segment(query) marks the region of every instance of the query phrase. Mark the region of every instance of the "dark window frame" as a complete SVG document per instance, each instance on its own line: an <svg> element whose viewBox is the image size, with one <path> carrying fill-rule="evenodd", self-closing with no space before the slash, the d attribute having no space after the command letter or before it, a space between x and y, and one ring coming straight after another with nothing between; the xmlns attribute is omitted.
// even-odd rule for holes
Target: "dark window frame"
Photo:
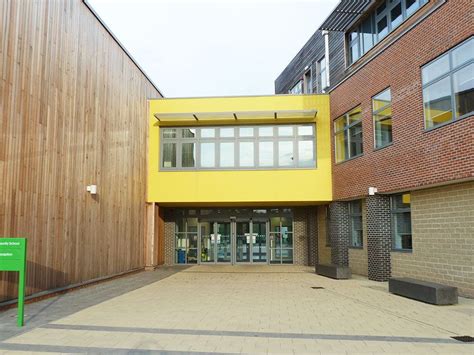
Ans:
<svg viewBox="0 0 474 355"><path fill-rule="evenodd" d="M244 170L294 170L317 169L317 123L288 123L288 124L254 125L214 126L170 127L160 127L159 160L159 172L176 171L220 171L225 170L229 171ZM213 167L205 167L201 166L201 143L214 143L215 151L214 159L215 163ZM226 142L234 142L234 166L221 166L221 157L220 144ZM253 142L253 162L252 166L241 166L240 157L240 143L245 142ZM273 146L273 161L272 165L260 165L260 157L259 153L260 147L259 142L272 142ZM278 161L279 155L279 142L292 142L292 165L280 165ZM183 167L182 164L183 143L195 143L195 163L193 167ZM163 146L167 143L176 143L176 167L164 167L163 157L164 159ZM301 160L299 149L300 142L311 142L313 147L313 160L310 165ZM272 130L272 135L259 137L258 129L263 127L270 127ZM221 128L231 128L235 131L232 137L221 137ZM201 130L210 128L215 129L214 137L202 137ZM252 129L252 136L240 136L239 131L240 128L248 128ZM282 127L291 127L291 135L279 135L278 129ZM312 135L304 134L300 135L298 131L300 127L311 127L312 131ZM165 138L165 133L167 129L177 130L174 138ZM185 137L183 133L189 129L196 129L195 137Z"/></svg>
<svg viewBox="0 0 474 355"><path fill-rule="evenodd" d="M407 13L406 0L384 0L377 5L373 10L346 33L346 44L348 49L347 54L348 66L352 65L373 48L397 28L429 2L429 0L416 0L418 6L412 13ZM371 21L372 44L369 49L365 49L363 26L366 21ZM393 9L400 4L401 6L401 13L402 21L395 26L391 26L393 22L391 16ZM378 29L378 23L384 19L386 20L386 33L381 36ZM352 55L352 48L358 45L357 54L357 58L354 59ZM358 34L351 39L351 33L356 33ZM380 13L378 9L382 9Z"/></svg>
<svg viewBox="0 0 474 355"><path fill-rule="evenodd" d="M355 200L348 203L349 204L348 208L349 212L350 228L350 236L349 247L356 249L364 249L363 233L364 235L363 218L363 200ZM355 218L360 219L360 224L361 228L360 230L361 234L360 239L360 245L356 245L355 241L354 228L354 222ZM360 212L354 210L354 204L358 204L360 208Z"/></svg>
<svg viewBox="0 0 474 355"><path fill-rule="evenodd" d="M454 75L461 70L473 64L474 64L474 57L459 65L455 66L453 62L453 52L460 47L466 44L470 41L474 41L474 36L471 36L451 48L447 51L425 64L421 67L422 95L423 113L424 126L425 132L438 128L474 115L474 111L462 115L458 117L456 107L456 98L454 88ZM428 122L426 114L425 95L425 90L449 77L451 98L451 107L452 119L437 125L428 126ZM423 70L447 55L449 63L449 70L443 74L441 74L431 80L424 82L423 77Z"/></svg>
<svg viewBox="0 0 474 355"><path fill-rule="evenodd" d="M411 195L408 191L407 193L396 194L391 196L390 200L391 212L391 225L392 247L392 251L403 252L413 252L413 234L411 212L411 200L410 202L410 207L401 208L396 206L395 199L400 196L403 198L403 195L409 194L411 199ZM410 234L405 233L404 235L410 235L411 248L402 248L404 247L398 248L396 246L396 230L397 216L408 212L410 215Z"/></svg>
<svg viewBox="0 0 474 355"><path fill-rule="evenodd" d="M318 71L318 83L320 90L321 94L322 93L329 87L327 79L327 61L325 56L323 56L317 61ZM326 85L326 86L323 87L323 78ZM324 60L324 70L322 64L322 63Z"/></svg>
<svg viewBox="0 0 474 355"><path fill-rule="evenodd" d="M358 157L363 156L364 152L363 145L363 127L362 120L363 122L362 112L362 108L360 104L347 112L333 121L334 132L333 136L334 138L335 160L336 164L338 164L354 159ZM351 156L350 151L350 147L351 143L350 138L350 129L354 127L360 124L361 128L362 139L361 146L361 153ZM344 160L337 161L338 152L337 151L337 142L336 138L338 134L346 132L347 130L347 145L344 146L347 152L347 158L342 159ZM360 118L357 122L349 123L349 118L351 113L357 109L361 110L360 111ZM336 131L336 122L343 119L347 120L346 121L346 126L342 129Z"/></svg>
<svg viewBox="0 0 474 355"><path fill-rule="evenodd" d="M391 87L388 87L376 94L372 98L372 121L373 125L374 145L374 150L378 150L393 144L393 121L392 100L392 96ZM392 136L390 142L382 145L377 145L376 119L377 115L385 110L390 107L392 114L384 116L380 119L378 121L392 120L392 125L391 134ZM374 108L374 104L375 98L388 91L390 91L390 103L376 110Z"/></svg>

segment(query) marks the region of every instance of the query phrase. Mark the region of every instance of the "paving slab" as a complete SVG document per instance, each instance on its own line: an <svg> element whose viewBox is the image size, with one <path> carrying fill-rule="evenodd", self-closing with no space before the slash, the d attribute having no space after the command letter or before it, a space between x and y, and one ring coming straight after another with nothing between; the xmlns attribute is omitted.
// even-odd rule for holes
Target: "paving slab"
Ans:
<svg viewBox="0 0 474 355"><path fill-rule="evenodd" d="M27 306L27 326L22 331L12 331L15 321L11 310L0 314L0 352L28 352L153 353L282 353L286 354L349 353L419 353L474 354L474 345L453 340L452 335L474 335L474 300L461 298L459 304L451 306L434 306L390 294L387 283L378 283L356 276L350 280L334 280L316 275L313 268L293 266L209 266L167 268L133 275ZM126 284L134 286L124 290Z"/></svg>

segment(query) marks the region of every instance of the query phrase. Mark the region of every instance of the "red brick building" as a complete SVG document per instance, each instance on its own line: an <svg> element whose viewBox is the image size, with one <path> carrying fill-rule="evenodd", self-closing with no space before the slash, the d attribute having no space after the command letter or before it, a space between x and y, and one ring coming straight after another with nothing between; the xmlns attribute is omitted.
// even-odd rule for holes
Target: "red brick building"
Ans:
<svg viewBox="0 0 474 355"><path fill-rule="evenodd" d="M324 92L330 94L331 101L334 203L328 206L331 263L350 266L353 273L367 275L369 279L383 281L394 276L405 276L457 286L461 295L474 297L474 24L472 20L474 11L471 1L423 0L346 1L342 0L276 81L276 93L292 93L293 86L310 82L303 92ZM312 80L307 80L309 67Z"/></svg>

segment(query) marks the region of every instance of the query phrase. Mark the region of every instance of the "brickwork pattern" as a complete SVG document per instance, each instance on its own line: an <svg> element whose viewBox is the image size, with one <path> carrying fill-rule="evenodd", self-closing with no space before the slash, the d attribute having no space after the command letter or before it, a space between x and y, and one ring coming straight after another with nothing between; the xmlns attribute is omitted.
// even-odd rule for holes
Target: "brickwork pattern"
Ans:
<svg viewBox="0 0 474 355"><path fill-rule="evenodd" d="M327 243L326 238L328 231L329 227L326 214L326 208L329 206L318 206L317 211L318 243L318 263L327 264L331 263L331 247Z"/></svg>
<svg viewBox="0 0 474 355"><path fill-rule="evenodd" d="M308 208L307 211L308 236L308 266L315 266L318 262L318 237L319 239L318 230L317 208Z"/></svg>
<svg viewBox="0 0 474 355"><path fill-rule="evenodd" d="M390 197L386 195L375 195L366 197L367 219L367 244L368 266L368 279L375 281L387 281L390 276L390 254L392 242L391 231L391 220Z"/></svg>
<svg viewBox="0 0 474 355"><path fill-rule="evenodd" d="M175 265L175 222L171 214L165 210L164 219L164 236L165 240L164 242L165 256L164 265Z"/></svg>
<svg viewBox="0 0 474 355"><path fill-rule="evenodd" d="M308 223L307 208L295 208L293 213L294 215L294 225L293 242L294 246L293 253L293 260L295 265L308 265Z"/></svg>
<svg viewBox="0 0 474 355"><path fill-rule="evenodd" d="M472 35L473 27L467 24L468 14L472 14L472 1L447 1L431 14L331 92L331 118L335 119L360 104L362 111L363 140L364 156L333 166L334 200L351 199L366 195L369 186L376 186L380 193L409 190L416 187L426 186L474 177L474 146L472 142L474 134L474 119L467 118L430 131L425 131L420 67ZM382 149L374 150L374 141L372 115L372 96L391 86L393 118L393 144ZM420 14L440 1L433 0L419 12ZM383 46L393 36L389 35L377 47ZM393 34L403 31L410 19L405 25L401 25ZM332 143L332 154L334 154L334 141ZM359 62L365 62L364 56Z"/></svg>
<svg viewBox="0 0 474 355"><path fill-rule="evenodd" d="M364 276L368 276L368 266L367 243L367 224L366 207L366 203L365 198L362 202L362 214L363 236L363 244L362 248L349 248L349 266L353 274L356 274Z"/></svg>
<svg viewBox="0 0 474 355"><path fill-rule="evenodd" d="M344 202L334 202L330 204L330 224L331 256L331 262L336 265L345 266L349 265L348 251L350 234L350 224L348 207L348 203Z"/></svg>
<svg viewBox="0 0 474 355"><path fill-rule="evenodd" d="M457 287L461 296L474 297L474 182L473 182L411 192L411 207L413 242L413 252L409 253L392 252L392 277L411 277L423 280L441 283Z"/></svg>

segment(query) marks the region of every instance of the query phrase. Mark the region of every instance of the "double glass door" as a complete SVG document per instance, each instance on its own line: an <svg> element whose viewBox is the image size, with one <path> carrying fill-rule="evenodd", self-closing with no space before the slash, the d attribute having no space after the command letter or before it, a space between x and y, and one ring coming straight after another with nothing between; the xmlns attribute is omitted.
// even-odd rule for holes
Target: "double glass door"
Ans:
<svg viewBox="0 0 474 355"><path fill-rule="evenodd" d="M201 222L200 239L200 263L267 263L267 251L268 239L267 230L268 222L264 221L243 221L233 220L231 221L217 221Z"/></svg>

